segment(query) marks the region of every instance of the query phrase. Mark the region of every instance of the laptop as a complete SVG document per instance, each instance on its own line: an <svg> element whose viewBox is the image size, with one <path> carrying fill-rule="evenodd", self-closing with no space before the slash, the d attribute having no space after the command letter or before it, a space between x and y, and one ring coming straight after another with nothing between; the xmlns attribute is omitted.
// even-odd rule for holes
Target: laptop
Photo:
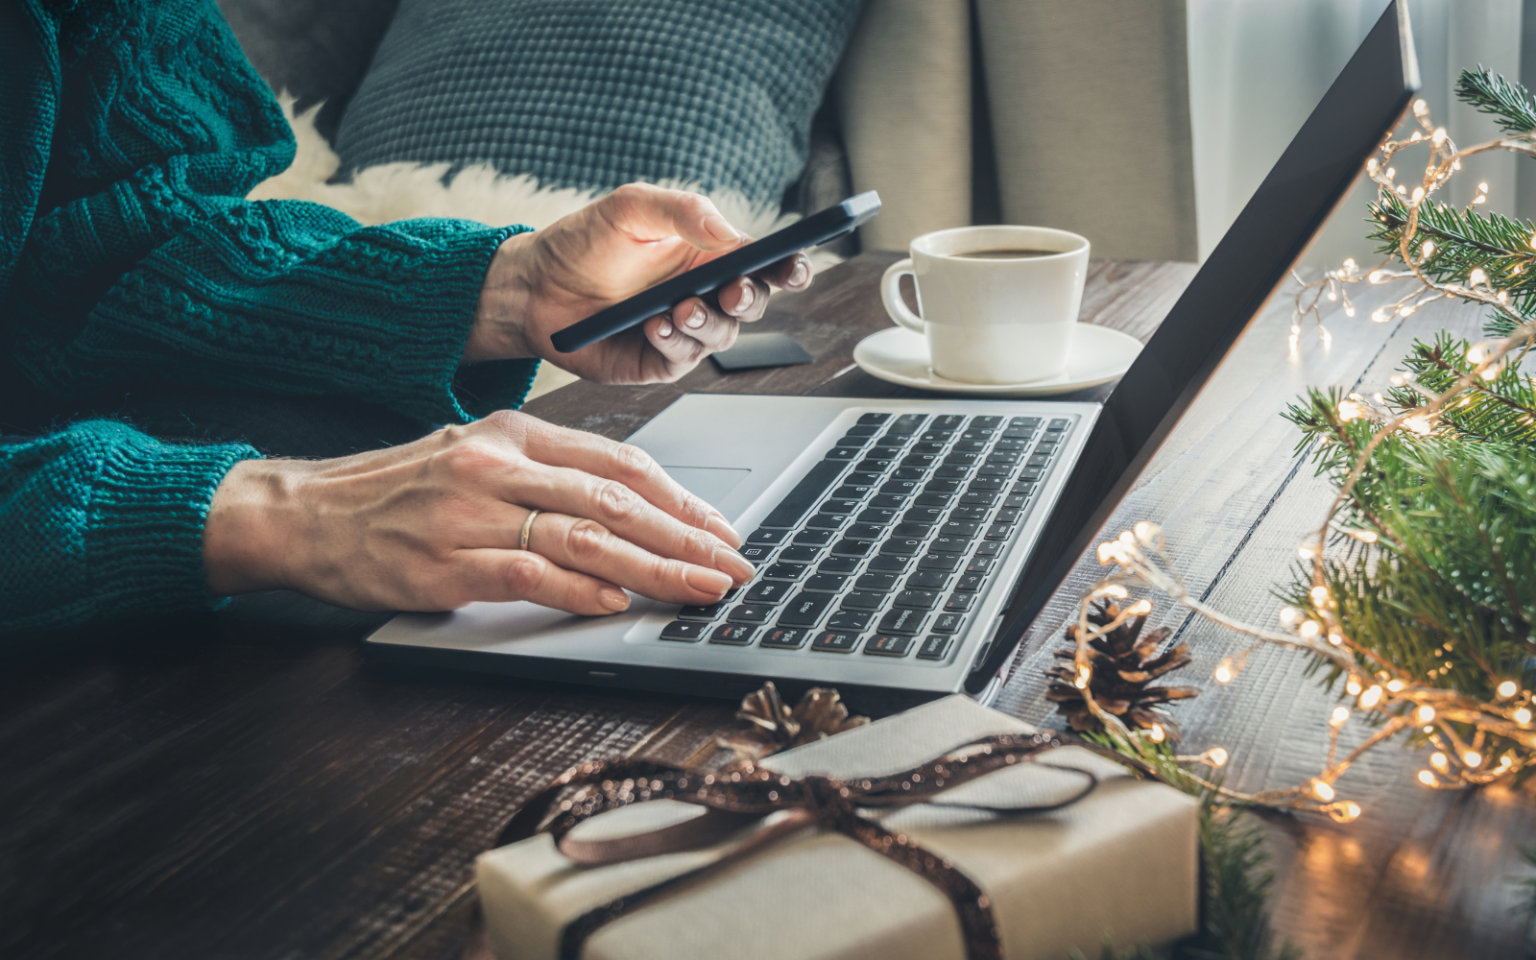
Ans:
<svg viewBox="0 0 1536 960"><path fill-rule="evenodd" d="M638 597L623 615L583 618L527 603L476 603L449 614L399 614L365 641L372 655L410 664L504 674L523 678L736 699L772 680L790 697L813 685L835 685L859 710L883 711L962 691L988 702L1026 631L1223 359L1353 184L1368 157L1402 117L1419 82L1405 0L1392 2L1105 403L918 399L906 400L686 394L631 437L685 486L712 504L748 537L742 551L757 567L753 580L715 605L683 608Z"/></svg>

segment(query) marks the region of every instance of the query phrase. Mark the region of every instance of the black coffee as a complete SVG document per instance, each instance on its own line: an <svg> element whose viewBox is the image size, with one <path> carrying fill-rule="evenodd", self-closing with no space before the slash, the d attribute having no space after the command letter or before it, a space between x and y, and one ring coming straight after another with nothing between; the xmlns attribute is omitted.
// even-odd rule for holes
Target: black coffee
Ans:
<svg viewBox="0 0 1536 960"><path fill-rule="evenodd" d="M1064 251L1037 249L1017 249L993 249L964 252L951 255L956 258L965 259L997 260L1014 259L1022 259L1058 255Z"/></svg>

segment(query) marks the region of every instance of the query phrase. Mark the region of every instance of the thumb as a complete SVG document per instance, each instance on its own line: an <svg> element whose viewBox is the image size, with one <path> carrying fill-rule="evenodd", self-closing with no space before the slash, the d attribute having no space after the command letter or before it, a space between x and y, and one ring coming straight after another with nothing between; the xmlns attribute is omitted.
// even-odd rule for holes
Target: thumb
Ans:
<svg viewBox="0 0 1536 960"><path fill-rule="evenodd" d="M667 189L647 184L633 183L618 188L600 201L604 216L614 228L640 241L654 241L676 236L698 249L713 252L729 250L739 245L746 238L725 219L710 199L699 194Z"/></svg>

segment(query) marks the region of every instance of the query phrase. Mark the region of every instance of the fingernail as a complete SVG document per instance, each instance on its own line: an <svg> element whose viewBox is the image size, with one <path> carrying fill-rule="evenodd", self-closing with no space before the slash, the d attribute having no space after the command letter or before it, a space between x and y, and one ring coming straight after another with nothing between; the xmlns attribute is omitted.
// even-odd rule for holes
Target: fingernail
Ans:
<svg viewBox="0 0 1536 960"><path fill-rule="evenodd" d="M626 610L630 604L629 596L623 591L612 587L604 587L599 589L599 599L603 606L615 612Z"/></svg>
<svg viewBox="0 0 1536 960"><path fill-rule="evenodd" d="M805 285L809 278L809 266L803 261L798 261L792 270L787 282L790 286L799 287Z"/></svg>
<svg viewBox="0 0 1536 960"><path fill-rule="evenodd" d="M673 326L667 322L662 322L658 328L658 337L667 338L673 334L674 330Z"/></svg>
<svg viewBox="0 0 1536 960"><path fill-rule="evenodd" d="M692 329L697 329L703 326L706 318L706 312L702 306L696 305L685 322L688 327Z"/></svg>
<svg viewBox="0 0 1536 960"><path fill-rule="evenodd" d="M742 284L743 288L743 293L736 308L738 312L746 311L751 307L755 298L755 291L754 287L750 281L744 280Z"/></svg>
<svg viewBox="0 0 1536 960"><path fill-rule="evenodd" d="M743 583L751 579L756 569L735 550L716 550L715 555L715 565L730 575L735 583Z"/></svg>
<svg viewBox="0 0 1536 960"><path fill-rule="evenodd" d="M735 581L725 573L696 566L689 564L684 569L684 578L686 583L694 589L712 596L721 596L735 585Z"/></svg>
<svg viewBox="0 0 1536 960"><path fill-rule="evenodd" d="M736 241L741 239L741 235L724 217L715 214L704 217L703 226L710 234L723 241Z"/></svg>
<svg viewBox="0 0 1536 960"><path fill-rule="evenodd" d="M744 541L738 532L720 514L716 513L710 516L706 523L706 529L711 533L734 548L740 547Z"/></svg>

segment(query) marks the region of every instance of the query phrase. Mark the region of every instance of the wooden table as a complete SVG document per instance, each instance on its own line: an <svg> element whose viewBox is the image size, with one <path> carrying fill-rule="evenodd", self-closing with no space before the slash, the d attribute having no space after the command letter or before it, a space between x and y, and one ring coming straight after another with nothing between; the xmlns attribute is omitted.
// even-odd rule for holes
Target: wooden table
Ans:
<svg viewBox="0 0 1536 960"><path fill-rule="evenodd" d="M636 751L676 760L699 754L731 715L730 704L404 673L366 663L355 644L382 619L275 594L243 598L219 615L123 629L120 651L66 664L0 671L0 957L455 958L473 900L469 866L517 804L555 773L578 761ZM1355 825L1284 816L1267 816L1278 873L1274 925L1313 958L1519 958L1530 934L1512 878L1521 872L1516 846L1536 838L1536 804L1530 795L1431 793L1411 779L1421 761L1392 744L1367 757L1338 786L1367 810ZM1327 502L1327 489L1291 453L1297 434L1277 413L1308 384L1380 385L1414 336L1447 324L1472 333L1476 316L1453 308L1419 313L1409 326L1330 316L1331 347L1306 334L1294 356L1286 349L1289 305L1282 297L1241 342L1110 525L1113 534L1141 517L1160 521L1193 589L1229 614L1267 622L1278 604L1269 593ZM708 363L678 384L642 388L568 387L528 405L532 414L622 439L685 391L911 397L851 366L851 346L887 323L874 289L891 255L867 254L827 273L808 293L777 297L762 328L788 331L818 359L813 365L722 376ZM1302 658L1265 650L1235 683L1177 708L1191 749L1220 744L1230 750L1229 782L1244 790L1293 784L1321 768L1330 699L1306 676ZM1148 337L1194 272L1189 264L1095 263L1083 318ZM1099 568L1083 564L1025 641L998 707L1032 722L1054 723L1041 676L1077 594ZM1185 682L1208 683L1211 668L1243 643L1160 602L1153 620L1172 624L1196 655Z"/></svg>

